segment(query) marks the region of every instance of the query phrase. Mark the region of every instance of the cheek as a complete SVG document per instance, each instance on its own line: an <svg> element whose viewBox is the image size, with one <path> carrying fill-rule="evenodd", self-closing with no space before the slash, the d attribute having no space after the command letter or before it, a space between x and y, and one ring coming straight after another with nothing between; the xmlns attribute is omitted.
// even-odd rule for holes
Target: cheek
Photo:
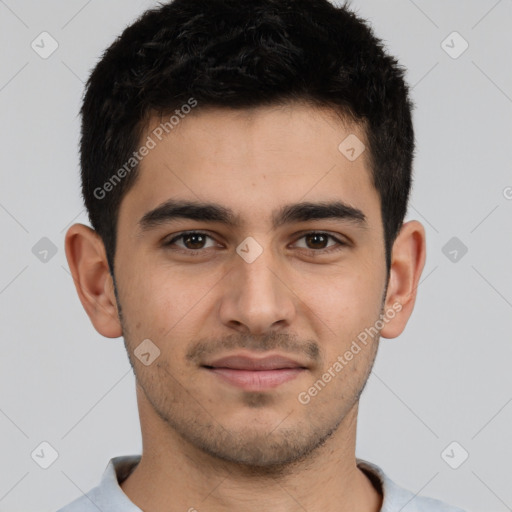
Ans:
<svg viewBox="0 0 512 512"><path fill-rule="evenodd" d="M295 281L294 287L304 306L304 314L309 317L313 316L320 320L333 331L335 335L352 333L374 322L380 312L383 287L380 277L369 269L364 272L356 272L352 271L333 273L327 277Z"/></svg>
<svg viewBox="0 0 512 512"><path fill-rule="evenodd" d="M130 263L125 265L117 271L119 299L122 307L123 321L125 330L124 334L131 346L135 347L139 342L147 338L157 340L159 330L163 328L162 322L170 322L173 309L170 306L170 299L165 292L166 288L165 281L156 279L155 275L147 271L147 266L136 264L135 257Z"/></svg>
<svg viewBox="0 0 512 512"><path fill-rule="evenodd" d="M195 276L169 268L147 265L144 267L151 270L144 272L137 272L134 267L125 279L124 292L120 297L123 309L124 322L129 327L128 331L131 339L131 345L136 344L138 340L149 338L157 344L163 352L171 350L175 355L184 348L188 340L198 334L203 324L204 315L211 310L211 293L216 281L210 277L198 278L197 271Z"/></svg>

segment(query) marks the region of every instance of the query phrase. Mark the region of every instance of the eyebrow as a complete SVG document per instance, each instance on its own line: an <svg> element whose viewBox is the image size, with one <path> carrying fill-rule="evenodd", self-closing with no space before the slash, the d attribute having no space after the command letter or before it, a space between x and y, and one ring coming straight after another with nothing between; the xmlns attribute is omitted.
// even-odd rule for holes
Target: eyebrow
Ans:
<svg viewBox="0 0 512 512"><path fill-rule="evenodd" d="M218 204L179 200L168 200L147 213L138 222L140 235L176 219L187 219L205 222L219 222L233 228L240 227L242 223L240 217L230 209ZM348 221L360 227L367 227L367 219L362 211L341 201L333 201L329 202L304 202L286 205L282 207L271 215L274 229L286 224L313 220L334 219Z"/></svg>

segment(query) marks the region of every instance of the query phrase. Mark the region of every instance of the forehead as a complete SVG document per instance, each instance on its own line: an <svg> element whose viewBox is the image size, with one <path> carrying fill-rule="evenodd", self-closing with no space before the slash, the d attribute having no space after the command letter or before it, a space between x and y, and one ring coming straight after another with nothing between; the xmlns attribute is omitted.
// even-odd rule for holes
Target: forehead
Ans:
<svg viewBox="0 0 512 512"><path fill-rule="evenodd" d="M378 210L379 198L373 186L369 167L365 133L362 126L349 123L330 109L295 103L282 106L272 106L238 110L198 107L187 114L152 117L141 139L141 145L146 144L152 147L140 161L138 179L122 201L120 215L126 215L132 220L169 199L206 201L224 205L237 213L240 218L253 221L272 214L278 205L304 201L312 202L340 200L360 210Z"/></svg>

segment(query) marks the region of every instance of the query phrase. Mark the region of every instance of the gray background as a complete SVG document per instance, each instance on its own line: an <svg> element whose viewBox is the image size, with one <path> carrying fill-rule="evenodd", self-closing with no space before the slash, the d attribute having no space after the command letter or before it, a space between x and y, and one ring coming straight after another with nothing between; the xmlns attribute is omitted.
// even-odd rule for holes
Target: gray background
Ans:
<svg viewBox="0 0 512 512"><path fill-rule="evenodd" d="M419 494L434 496L473 511L512 511L511 429L512 425L512 345L512 176L509 151L512 133L511 0L460 1L360 0L352 3L407 69L416 108L414 115L418 149L415 164L415 183L408 217L422 221L427 230L428 254L415 311L404 334L396 340L382 340L377 362L361 401L357 455L380 465L398 483ZM74 0L62 1L0 0L0 102L1 152L0 225L3 241L0 257L0 323L2 331L0 367L0 511L53 511L97 484L110 457L140 452L141 444L134 381L121 338L112 340L101 337L92 327L77 297L62 246L66 229L73 222L87 223L79 192L78 156L79 110L84 81L101 54L126 25L155 2L138 0ZM42 469L30 455L46 440L59 454L49 469ZM45 30L58 42L58 49L45 60L30 45ZM470 45L457 59L450 56L464 48L462 39L446 38L456 30ZM45 236L55 245L56 254L40 252L49 246ZM460 463L465 449L470 457L457 469L448 466ZM444 452L453 440L460 444ZM458 239L443 250L452 236Z"/></svg>

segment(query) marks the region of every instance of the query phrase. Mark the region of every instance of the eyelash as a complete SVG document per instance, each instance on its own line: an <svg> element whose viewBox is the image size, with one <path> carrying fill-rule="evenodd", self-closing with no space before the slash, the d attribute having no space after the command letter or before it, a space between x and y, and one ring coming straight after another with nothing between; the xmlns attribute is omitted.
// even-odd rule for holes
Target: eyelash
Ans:
<svg viewBox="0 0 512 512"><path fill-rule="evenodd" d="M302 234L296 241L296 242L309 235L322 235L336 242L338 246L333 246L322 249L302 249L312 255L327 254L338 251L349 245L349 244L326 232L318 231L311 231ZM213 237L204 232L198 231L185 231L174 237L170 240L163 243L163 247L169 247L177 241L189 235L201 235L213 240ZM194 256L204 252L208 248L204 249L190 249L178 248L173 250L181 252L185 254Z"/></svg>

